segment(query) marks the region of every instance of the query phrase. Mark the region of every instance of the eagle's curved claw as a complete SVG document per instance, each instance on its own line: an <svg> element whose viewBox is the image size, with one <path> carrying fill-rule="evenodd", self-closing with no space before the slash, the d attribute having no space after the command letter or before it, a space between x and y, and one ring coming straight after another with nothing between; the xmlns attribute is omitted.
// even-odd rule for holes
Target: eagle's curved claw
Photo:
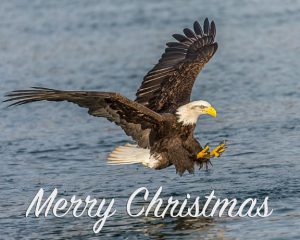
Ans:
<svg viewBox="0 0 300 240"><path fill-rule="evenodd" d="M226 145L226 141L225 140L223 141L216 147L210 152L210 156L211 158L216 157L220 157L221 155L221 153L223 153L227 147Z"/></svg>

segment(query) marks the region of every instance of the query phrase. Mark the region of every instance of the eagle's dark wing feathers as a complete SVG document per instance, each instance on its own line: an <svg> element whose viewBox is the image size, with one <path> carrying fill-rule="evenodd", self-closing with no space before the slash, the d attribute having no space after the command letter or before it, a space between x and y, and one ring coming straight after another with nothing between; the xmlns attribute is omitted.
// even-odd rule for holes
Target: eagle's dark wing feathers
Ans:
<svg viewBox="0 0 300 240"><path fill-rule="evenodd" d="M122 127L128 136L129 135L142 146L146 147L148 144L148 137L144 135L148 135L150 130L154 129L160 125L163 117L159 114L136 102L130 100L116 93L115 93L84 91L63 91L45 88L34 88L29 90L21 90L13 91L5 96L10 97L6 101L15 101L9 106L26 104L27 103L45 100L50 101L66 101L71 102L88 109L88 114L98 117L104 117Z"/></svg>
<svg viewBox="0 0 300 240"><path fill-rule="evenodd" d="M216 32L216 28L214 22L209 23L208 19L204 20L203 30L197 20L194 24L194 32L186 27L183 31L184 35L178 34L174 34L173 37L179 42L168 42L165 51L158 63L147 74L144 78L142 84L138 90L136 96L137 96L136 101L157 112L167 112L174 113L178 107L189 102L192 89L195 80L198 74L204 66L211 58L217 50L217 44L214 40Z"/></svg>

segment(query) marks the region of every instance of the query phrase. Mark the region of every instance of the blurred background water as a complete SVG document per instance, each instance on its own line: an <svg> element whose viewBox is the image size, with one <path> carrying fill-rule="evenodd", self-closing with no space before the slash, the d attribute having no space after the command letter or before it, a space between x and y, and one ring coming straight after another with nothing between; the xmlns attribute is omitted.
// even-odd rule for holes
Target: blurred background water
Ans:
<svg viewBox="0 0 300 240"><path fill-rule="evenodd" d="M56 187L63 196L77 195L84 197L88 194L98 198L115 198L118 212L106 224L100 235L104 239L118 238L139 239L300 239L300 189L299 185L300 121L300 68L299 64L300 46L300 2L291 0L283 1L277 0L179 1L70 1L0 1L0 96L11 90L37 86L73 90L117 91L132 99L145 73L155 64L162 53L166 42L171 40L171 34L181 32L184 27L191 27L194 20L214 19L217 26L218 51L200 75L194 87L193 99L209 100L218 110L218 119L204 118L198 122L196 135L203 145L208 141L213 145L224 139L228 139L229 147L222 158L213 161L214 167L208 171L196 171L194 175L177 176L173 167L158 172L138 165L124 166L108 166L104 158L117 145L124 144L130 140L120 129L104 119L94 118L88 115L85 110L68 103L39 103L8 109L2 104L0 115L0 149L1 179L0 183L1 219L0 236L4 239L75 239L100 238L91 231L95 221L87 217L43 218L25 217L25 211L38 189L42 187L49 193ZM274 212L269 218L215 218L211 219L169 218L162 220L148 217L130 218L125 211L126 202L130 194L140 186L146 186L153 194L159 186L163 186L163 197L176 196L183 199L188 192L194 197L207 195L213 189L218 197L246 199L250 197L262 200L268 195Z"/></svg>

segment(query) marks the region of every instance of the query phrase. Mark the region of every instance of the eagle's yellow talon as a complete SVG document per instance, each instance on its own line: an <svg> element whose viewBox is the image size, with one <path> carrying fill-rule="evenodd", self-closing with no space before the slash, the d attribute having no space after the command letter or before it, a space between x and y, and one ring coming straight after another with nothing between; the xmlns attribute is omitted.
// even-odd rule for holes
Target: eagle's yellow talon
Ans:
<svg viewBox="0 0 300 240"><path fill-rule="evenodd" d="M225 141L221 143L210 152L209 151L209 145L207 144L202 151L200 151L197 155L197 159L202 159L202 161L206 161L208 159L216 157L220 157L223 152L225 151L226 147L226 143Z"/></svg>
<svg viewBox="0 0 300 240"><path fill-rule="evenodd" d="M208 143L202 151L207 152L209 151L209 146Z"/></svg>
<svg viewBox="0 0 300 240"><path fill-rule="evenodd" d="M202 158L210 158L209 149L209 145L206 145L204 149L197 154L197 159Z"/></svg>
<svg viewBox="0 0 300 240"><path fill-rule="evenodd" d="M224 140L224 142L220 144L210 152L210 157L220 157L221 153L223 153L225 151L226 147L226 143Z"/></svg>

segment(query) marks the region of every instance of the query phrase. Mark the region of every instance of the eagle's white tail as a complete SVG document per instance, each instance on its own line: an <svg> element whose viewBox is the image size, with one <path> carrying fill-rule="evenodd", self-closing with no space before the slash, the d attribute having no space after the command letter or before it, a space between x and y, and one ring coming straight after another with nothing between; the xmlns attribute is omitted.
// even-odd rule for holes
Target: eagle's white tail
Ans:
<svg viewBox="0 0 300 240"><path fill-rule="evenodd" d="M157 159L153 156L150 154L150 150L148 149L141 148L136 145L126 143L124 146L119 146L115 148L113 152L110 153L107 159L108 159L108 164L113 165L127 164L131 164L140 163L146 166L151 168L155 168L159 163L159 159Z"/></svg>

